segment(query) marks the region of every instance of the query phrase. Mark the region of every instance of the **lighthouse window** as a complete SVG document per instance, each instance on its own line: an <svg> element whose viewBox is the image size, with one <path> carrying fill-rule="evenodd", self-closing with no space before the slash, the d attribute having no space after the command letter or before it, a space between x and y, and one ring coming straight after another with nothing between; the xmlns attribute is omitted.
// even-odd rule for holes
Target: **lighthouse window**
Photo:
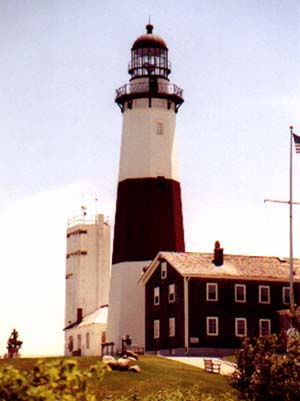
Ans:
<svg viewBox="0 0 300 401"><path fill-rule="evenodd" d="M157 187L160 191L161 190L165 189L165 177L163 176L158 176L157 179Z"/></svg>
<svg viewBox="0 0 300 401"><path fill-rule="evenodd" d="M163 133L163 123L159 122L156 122L156 134L159 135L163 135L164 131Z"/></svg>

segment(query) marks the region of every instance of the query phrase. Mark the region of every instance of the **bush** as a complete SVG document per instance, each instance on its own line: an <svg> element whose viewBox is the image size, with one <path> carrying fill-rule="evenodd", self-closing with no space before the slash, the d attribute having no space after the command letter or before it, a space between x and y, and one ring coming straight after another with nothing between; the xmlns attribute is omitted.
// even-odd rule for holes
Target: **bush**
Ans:
<svg viewBox="0 0 300 401"><path fill-rule="evenodd" d="M266 336L255 339L245 339L243 346L237 357L238 370L232 375L232 385L241 392L243 399L251 401L298 401L300 398L300 341L296 340L290 341L287 348L287 342L284 334L278 336L274 335Z"/></svg>
<svg viewBox="0 0 300 401"><path fill-rule="evenodd" d="M88 401L96 401L95 397L91 394L89 394L88 379L94 375L101 381L104 373L104 369L102 365L95 365L91 367L89 371L84 372L79 370L76 360L57 360L50 362L38 362L31 371L20 371L10 366L4 367L0 369L0 401Z"/></svg>

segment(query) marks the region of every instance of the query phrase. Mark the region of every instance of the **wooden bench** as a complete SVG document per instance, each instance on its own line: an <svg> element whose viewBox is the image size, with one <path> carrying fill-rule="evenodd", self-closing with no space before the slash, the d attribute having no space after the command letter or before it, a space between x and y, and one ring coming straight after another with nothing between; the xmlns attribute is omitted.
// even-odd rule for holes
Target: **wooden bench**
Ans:
<svg viewBox="0 0 300 401"><path fill-rule="evenodd" d="M211 359L204 359L204 367L205 371L212 373L216 373L220 374L221 367L221 363L219 362L215 362Z"/></svg>

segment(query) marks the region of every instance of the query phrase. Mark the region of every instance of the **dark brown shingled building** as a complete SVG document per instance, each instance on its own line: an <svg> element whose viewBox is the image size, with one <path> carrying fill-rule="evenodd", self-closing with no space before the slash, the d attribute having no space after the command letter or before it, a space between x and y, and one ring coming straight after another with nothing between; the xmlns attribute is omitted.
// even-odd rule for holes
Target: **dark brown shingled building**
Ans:
<svg viewBox="0 0 300 401"><path fill-rule="evenodd" d="M223 255L223 250L218 242L213 253L160 252L148 267L139 283L145 286L146 334L146 350L175 355L214 355L232 353L233 349L240 347L242 339L246 336L258 336L280 331L285 313L289 307L289 260L275 257L231 255ZM295 302L299 304L300 287L299 260L294 260L294 271Z"/></svg>

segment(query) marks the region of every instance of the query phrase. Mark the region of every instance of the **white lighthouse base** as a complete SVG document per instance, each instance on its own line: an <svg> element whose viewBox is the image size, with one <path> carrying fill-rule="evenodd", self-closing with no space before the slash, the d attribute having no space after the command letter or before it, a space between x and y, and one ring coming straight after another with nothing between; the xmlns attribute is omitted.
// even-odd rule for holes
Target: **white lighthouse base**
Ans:
<svg viewBox="0 0 300 401"><path fill-rule="evenodd" d="M143 261L141 262L124 262L112 265L110 286L109 307L107 326L107 342L114 342L115 346L115 351L122 348L122 336L130 335L133 344L137 344L144 347L145 345L145 288L137 283L142 274L143 267L149 265L150 261Z"/></svg>

